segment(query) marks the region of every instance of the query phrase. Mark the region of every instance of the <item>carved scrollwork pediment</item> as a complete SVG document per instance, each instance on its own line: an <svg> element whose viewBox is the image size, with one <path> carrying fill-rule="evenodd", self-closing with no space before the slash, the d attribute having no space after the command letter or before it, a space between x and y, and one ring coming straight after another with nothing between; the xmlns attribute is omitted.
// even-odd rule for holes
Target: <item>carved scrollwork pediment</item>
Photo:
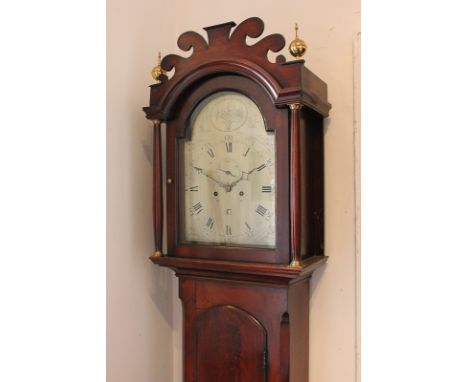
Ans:
<svg viewBox="0 0 468 382"><path fill-rule="evenodd" d="M179 38L177 43L179 48L183 51L189 51L193 48L193 54L189 57L182 57L175 54L171 54L165 57L162 61L162 68L168 72L175 69L174 80L181 76L185 70L192 68L194 60L196 62L203 60L215 61L225 57L228 52L229 58L242 57L251 57L255 56L264 60L266 64L271 64L267 57L268 51L277 52L284 48L286 42L283 36L279 34L273 34L265 37L251 46L246 43L246 37L257 38L264 32L264 23L259 17L253 17L244 21L236 28L232 31L236 24L231 22L205 28L208 36L208 42L203 36L196 32L192 31L183 33ZM284 56L278 55L277 62L282 63L286 62Z"/></svg>
<svg viewBox="0 0 468 382"><path fill-rule="evenodd" d="M148 118L157 118L163 120L171 119L176 101L192 84L204 78L225 74L236 74L249 78L264 88L278 108L293 102L302 102L310 105L322 114L328 111L326 99L326 85L319 79L304 67L304 60L298 60L287 62L284 56L280 54L276 58L276 62L271 62L268 58L269 52L277 53L285 47L286 42L282 34L272 34L264 37L250 45L247 42L247 38L259 38L264 30L264 23L259 17L253 17L245 20L236 27L234 21L204 28L207 34L207 39L197 32L191 31L183 33L179 38L177 44L182 51L188 52L192 50L192 54L187 57L180 56L176 54L169 54L162 59L161 66L164 71L173 72L171 78L162 75L160 84L151 85L150 107L144 109ZM315 81L318 92L305 98L302 90L304 79Z"/></svg>

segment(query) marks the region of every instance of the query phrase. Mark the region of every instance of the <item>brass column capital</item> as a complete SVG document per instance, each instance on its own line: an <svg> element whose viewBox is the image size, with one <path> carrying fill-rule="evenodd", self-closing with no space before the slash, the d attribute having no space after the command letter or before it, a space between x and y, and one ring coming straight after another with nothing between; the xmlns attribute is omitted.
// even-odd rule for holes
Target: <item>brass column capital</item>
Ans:
<svg viewBox="0 0 468 382"><path fill-rule="evenodd" d="M303 105L299 103L295 103L291 104L288 104L289 108L292 110L299 110L301 109Z"/></svg>

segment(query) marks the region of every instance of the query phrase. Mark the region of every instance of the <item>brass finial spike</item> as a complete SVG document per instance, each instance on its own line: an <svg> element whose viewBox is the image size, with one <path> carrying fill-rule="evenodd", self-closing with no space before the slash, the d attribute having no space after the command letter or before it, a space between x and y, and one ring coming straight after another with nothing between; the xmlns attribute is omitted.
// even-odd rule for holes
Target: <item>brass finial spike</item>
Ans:
<svg viewBox="0 0 468 382"><path fill-rule="evenodd" d="M162 69L161 64L161 53L159 50L158 55L158 59L157 64L153 69L151 73L153 78L154 79L156 84L160 84L161 83L160 76L166 74L166 71Z"/></svg>
<svg viewBox="0 0 468 382"><path fill-rule="evenodd" d="M305 53L307 49L307 45L306 44L303 40L298 37L298 23L295 23L295 39L290 43L289 48L291 55L298 58L303 56Z"/></svg>

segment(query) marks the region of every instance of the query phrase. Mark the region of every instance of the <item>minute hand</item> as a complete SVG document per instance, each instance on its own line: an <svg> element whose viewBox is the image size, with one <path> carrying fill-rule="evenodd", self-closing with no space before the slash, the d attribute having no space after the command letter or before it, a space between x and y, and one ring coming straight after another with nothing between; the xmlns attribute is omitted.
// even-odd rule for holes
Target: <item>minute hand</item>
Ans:
<svg viewBox="0 0 468 382"><path fill-rule="evenodd" d="M255 167L248 172L241 171L243 172L242 173L241 178L247 180L248 180L249 175L256 170L262 169L267 166L263 163L260 165Z"/></svg>
<svg viewBox="0 0 468 382"><path fill-rule="evenodd" d="M258 166L247 172L242 171L241 175L238 179L233 182L229 184L227 184L225 188L227 192L230 192L234 186L242 180L248 180L249 175L256 170L260 169L258 168L264 168L261 166L266 166L263 164L259 166Z"/></svg>

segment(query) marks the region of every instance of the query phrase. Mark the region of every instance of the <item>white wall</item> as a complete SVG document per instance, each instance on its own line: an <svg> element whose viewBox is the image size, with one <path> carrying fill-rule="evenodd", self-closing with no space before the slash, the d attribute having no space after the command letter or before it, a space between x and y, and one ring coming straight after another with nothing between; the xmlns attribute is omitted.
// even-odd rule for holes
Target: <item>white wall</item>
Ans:
<svg viewBox="0 0 468 382"><path fill-rule="evenodd" d="M283 33L289 42L294 36L294 21L299 23L301 36L308 44L309 50L305 57L307 67L329 84L329 100L333 106L326 127L325 137L326 253L330 258L328 264L314 275L312 282L310 375L310 380L324 382L349 382L357 380L357 286L356 274L357 264L355 210L356 199L355 186L355 122L359 117L359 100L352 96L358 93L358 84L353 84L353 77L358 77L358 61L353 66L353 51L358 54L359 0L327 0L283 2L237 0L230 8L224 2L204 0L194 1L176 0L172 2L139 0L110 0L108 15L108 214L108 382L148 381L181 382L181 309L177 294L177 281L170 271L152 266L147 258L152 252L151 215L151 170L144 148L151 146L151 126L144 118L141 107L148 104L150 73L158 49L166 53L181 53L176 46L177 37L188 29L203 33L202 27L233 20L238 23L248 17L260 16L266 24L265 33Z"/></svg>

